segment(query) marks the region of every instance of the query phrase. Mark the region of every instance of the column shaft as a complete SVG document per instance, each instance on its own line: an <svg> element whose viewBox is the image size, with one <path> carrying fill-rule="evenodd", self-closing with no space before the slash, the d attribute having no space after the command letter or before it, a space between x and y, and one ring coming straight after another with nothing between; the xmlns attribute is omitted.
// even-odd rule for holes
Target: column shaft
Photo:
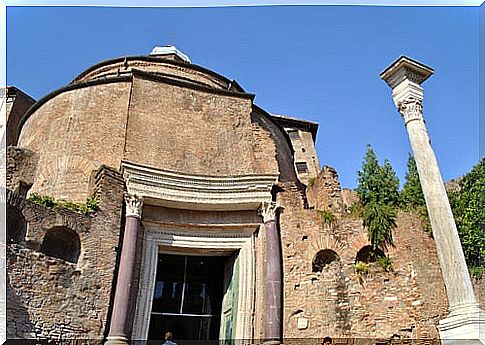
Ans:
<svg viewBox="0 0 485 345"><path fill-rule="evenodd" d="M134 280L136 272L137 248L138 238L140 231L142 199L132 195L125 195L126 209L125 226L121 252L120 261L115 294L107 344L127 344L131 336L130 332L131 328L130 322L132 321L131 316L133 310L134 298L133 294Z"/></svg>
<svg viewBox="0 0 485 345"><path fill-rule="evenodd" d="M485 344L485 324L482 312L477 304L454 219L438 165L436 157L430 143L422 112L422 105L424 90L420 85L434 73L433 69L405 56L402 56L381 73L381 77L393 90L392 97L404 121L414 156L431 224L443 279L446 289L449 305L449 315L444 319L440 320L438 327L442 344L450 345L467 344Z"/></svg>
<svg viewBox="0 0 485 345"><path fill-rule="evenodd" d="M266 234L266 277L265 310L265 341L281 341L281 325L282 303L282 273L281 254L280 241L277 229L276 222L274 220L264 223Z"/></svg>
<svg viewBox="0 0 485 345"><path fill-rule="evenodd" d="M455 306L471 304L476 304L474 293L453 215L434 152L430 144L429 138L423 119L415 119L407 122L406 126L414 156L427 206L443 277L447 292L451 313Z"/></svg>

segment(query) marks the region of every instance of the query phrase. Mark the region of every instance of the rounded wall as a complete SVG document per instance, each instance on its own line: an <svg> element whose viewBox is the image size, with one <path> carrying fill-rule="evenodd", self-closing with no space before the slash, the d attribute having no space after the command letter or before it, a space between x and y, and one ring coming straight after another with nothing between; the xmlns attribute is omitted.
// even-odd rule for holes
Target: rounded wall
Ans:
<svg viewBox="0 0 485 345"><path fill-rule="evenodd" d="M277 161L279 172L279 181L283 182L296 181L298 180L294 165L293 151L288 137L284 130L277 125L270 119L269 115L259 108L257 107L253 107L252 118L253 122L256 123L270 133L274 141L276 149L276 155L275 157Z"/></svg>
<svg viewBox="0 0 485 345"><path fill-rule="evenodd" d="M270 132L251 120L252 102L251 97L223 94L134 77L132 94L128 119L125 160L166 170L194 175L227 176L278 174L275 143L271 136Z"/></svg>
<svg viewBox="0 0 485 345"><path fill-rule="evenodd" d="M43 195L50 195L57 199L62 199L78 202L84 202L89 195L89 180L93 170L98 169L101 164L115 167L119 167L122 159L125 139L126 121L131 86L131 82L106 83L68 90L60 93L41 104L28 118L23 125L20 136L18 145L36 152L39 158L31 192Z"/></svg>
<svg viewBox="0 0 485 345"><path fill-rule="evenodd" d="M232 83L227 79L217 74L196 65L172 61L166 59L149 56L147 57L130 57L112 60L101 63L92 67L81 74L72 83L84 82L97 79L109 77L114 77L124 73L130 73L135 70L140 70L144 72L164 77L172 78L181 81L195 84L221 90L227 90L231 88Z"/></svg>
<svg viewBox="0 0 485 345"><path fill-rule="evenodd" d="M252 117L252 95L196 87L187 83L173 83L153 75L135 73L131 76L102 81L92 81L86 84L76 84L47 97L38 103L23 125L18 145L33 151L39 158L33 184L30 192L76 202L84 202L90 195L90 180L92 173L102 165L119 168L123 160L165 170L187 174L213 176L229 176L279 174L280 168L277 160L278 138L270 128Z"/></svg>

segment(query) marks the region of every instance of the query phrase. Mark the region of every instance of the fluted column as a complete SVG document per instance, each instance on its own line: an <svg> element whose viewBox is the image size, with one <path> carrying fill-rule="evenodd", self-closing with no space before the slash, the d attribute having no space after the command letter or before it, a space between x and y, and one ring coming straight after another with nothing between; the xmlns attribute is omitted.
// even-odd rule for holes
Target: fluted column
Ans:
<svg viewBox="0 0 485 345"><path fill-rule="evenodd" d="M449 304L449 316L440 322L439 328L441 336L445 344L447 339L455 339L448 344L458 344L457 339L477 339L479 335L479 309L475 296L452 212L434 151L431 146L422 111L422 105L424 90L419 85L435 72L430 68L406 57L401 57L380 75L393 90L392 96L395 104L404 121L415 160L421 184L427 207ZM466 340L466 344L471 344L470 340Z"/></svg>
<svg viewBox="0 0 485 345"><path fill-rule="evenodd" d="M265 296L264 315L264 342L277 344L281 343L282 306L282 270L281 243L276 220L280 207L274 202L263 202L260 209L260 213L263 218L266 241L266 249L265 266L266 277L264 298Z"/></svg>
<svg viewBox="0 0 485 345"><path fill-rule="evenodd" d="M131 194L125 194L126 211L125 220L125 227L121 252L119 268L109 333L107 340L107 344L113 345L118 344L128 344L131 335L129 333L131 328L129 324L130 318L130 311L133 310L132 306L134 302L132 292L135 272L136 270L136 250L140 228L140 224L143 201L142 198Z"/></svg>

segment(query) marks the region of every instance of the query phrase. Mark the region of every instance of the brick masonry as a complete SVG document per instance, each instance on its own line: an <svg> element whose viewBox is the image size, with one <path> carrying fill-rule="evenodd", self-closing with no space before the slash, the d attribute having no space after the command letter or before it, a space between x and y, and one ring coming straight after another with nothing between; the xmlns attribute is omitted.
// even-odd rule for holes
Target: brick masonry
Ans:
<svg viewBox="0 0 485 345"><path fill-rule="evenodd" d="M118 174L107 168L102 168L98 173L94 192L98 195L99 209L94 215L88 216L65 209L49 209L26 200L18 194L8 191L8 205L21 212L27 224L27 232L23 241L7 246L7 300L7 338L36 339L48 339L68 343L74 339L79 342L102 343L109 316L109 310L120 231L123 183ZM55 227L66 227L76 233L81 242L81 252L78 262L74 263L46 255L40 249L46 232Z"/></svg>
<svg viewBox="0 0 485 345"><path fill-rule="evenodd" d="M387 253L393 264L393 271L386 272L376 264L371 264L370 274L359 275L354 268L357 252L363 247L369 244L360 219L353 219L345 211L338 181L334 169L324 168L313 186L309 188L308 195L314 195L313 204L334 211L339 220L333 225L323 224L317 210L304 209L300 194L293 184L284 184L284 192L279 194L279 201L285 209L281 216L281 231L285 277L284 288L284 337L289 338L321 338L327 335L335 337L370 338L388 339L395 334L405 338L436 338L438 334L435 325L446 315L447 300L433 239L425 233L418 218L410 214L399 213L397 228L394 232L395 246L390 248ZM340 260L324 267L323 272L312 272L312 262L316 254L323 249L330 249L338 255Z"/></svg>
<svg viewBox="0 0 485 345"><path fill-rule="evenodd" d="M5 111L7 124L6 139L6 145L8 146L17 144L19 133L19 124L22 118L25 113L36 101L31 97L15 87L7 87L1 91L5 91L6 103Z"/></svg>

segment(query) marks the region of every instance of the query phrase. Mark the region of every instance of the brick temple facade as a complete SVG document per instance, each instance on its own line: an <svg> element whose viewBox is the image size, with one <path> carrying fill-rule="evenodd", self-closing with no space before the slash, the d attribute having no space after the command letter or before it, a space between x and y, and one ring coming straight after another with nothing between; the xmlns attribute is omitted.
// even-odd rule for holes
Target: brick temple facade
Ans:
<svg viewBox="0 0 485 345"><path fill-rule="evenodd" d="M391 339L437 339L437 321L445 317L448 305L434 241L423 229L417 216L400 213L394 234L395 244L384 253L392 260L392 269L387 270L372 262L367 273L356 269L355 262L365 259L369 244L361 220L349 214L352 192L342 190L335 170L319 163L315 148L318 123L272 114L254 104L254 95L245 91L237 82L194 64L175 47L158 47L148 56L122 57L92 66L67 85L36 102L15 88L8 88L7 116L7 334L9 338L124 344L134 340L161 340L165 331L173 331L175 341L184 344L184 339L285 343L318 343L328 334L341 343L374 343ZM83 204L89 198L96 199L96 211L84 213L34 202L33 194L72 204ZM323 214L334 216L331 222L325 221Z"/></svg>

